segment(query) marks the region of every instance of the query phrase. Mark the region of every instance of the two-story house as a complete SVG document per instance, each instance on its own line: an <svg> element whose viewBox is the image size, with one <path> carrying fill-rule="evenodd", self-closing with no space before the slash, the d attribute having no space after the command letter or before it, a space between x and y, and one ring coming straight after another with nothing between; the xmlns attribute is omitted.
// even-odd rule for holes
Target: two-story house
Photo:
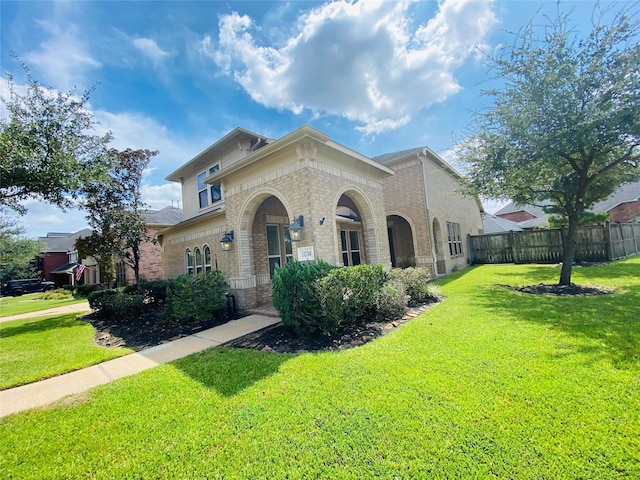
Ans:
<svg viewBox="0 0 640 480"><path fill-rule="evenodd" d="M457 194L457 173L432 151L422 148L372 159L334 141L327 135L309 126L304 126L278 139L270 139L238 127L169 175L166 179L181 183L184 220L158 233L162 251L164 278L171 278L184 273L191 274L214 269L223 270L241 309L249 309L270 302L272 276L277 265L283 266L291 258L314 261L321 259L333 265L377 264L426 267L436 274L442 274L467 264L465 235L482 233L481 206L477 200Z"/></svg>

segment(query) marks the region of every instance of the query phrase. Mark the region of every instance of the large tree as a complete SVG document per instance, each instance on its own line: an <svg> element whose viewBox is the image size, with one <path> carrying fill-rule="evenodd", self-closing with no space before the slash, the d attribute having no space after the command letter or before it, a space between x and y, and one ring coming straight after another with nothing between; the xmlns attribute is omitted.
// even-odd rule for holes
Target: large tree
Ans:
<svg viewBox="0 0 640 480"><path fill-rule="evenodd" d="M143 242L151 240L146 233L146 226L142 213L146 207L141 198L140 188L142 183L143 172L157 151L128 149L121 151L110 149L102 160L110 167L107 178L100 182L94 182L86 186L84 204L89 224L94 232L92 236L77 244L87 253L92 253L96 260L101 259L107 262L108 253L122 260L133 269L136 283L139 286L140 276L140 246Z"/></svg>
<svg viewBox="0 0 640 480"><path fill-rule="evenodd" d="M493 100L492 106L476 115L471 136L461 146L460 157L468 162L468 183L475 192L490 197L514 200L518 204L542 205L545 200L553 203L555 213L566 217L567 225L563 237L563 260L559 284L569 285L576 251L577 227L583 215L594 203L607 197L621 184L638 178L640 157L640 52L638 20L623 13L616 14L608 24L604 20L608 13L598 7L594 10L592 31L582 37L571 25L571 15L559 11L554 18L547 18L543 25L530 24L515 35L515 42L500 55L490 58L489 63L503 87L482 92Z"/></svg>
<svg viewBox="0 0 640 480"><path fill-rule="evenodd" d="M27 79L27 86L22 94L9 74L9 98L2 98L9 116L0 120L0 204L23 214L26 210L19 202L29 198L36 198L63 208L70 206L87 181L104 173L100 160L111 138L110 134L99 136L92 133L95 123L92 113L87 109L91 89L79 95L74 89L66 94L45 88L32 78L27 69L23 64Z"/></svg>

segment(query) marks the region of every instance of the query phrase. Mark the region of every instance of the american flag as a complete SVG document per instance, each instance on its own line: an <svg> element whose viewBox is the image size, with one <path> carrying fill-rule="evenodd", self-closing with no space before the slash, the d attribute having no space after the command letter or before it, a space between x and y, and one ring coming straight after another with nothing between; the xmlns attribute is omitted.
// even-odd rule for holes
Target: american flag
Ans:
<svg viewBox="0 0 640 480"><path fill-rule="evenodd" d="M85 266L81 264L77 264L75 275L76 281L79 281L85 269Z"/></svg>

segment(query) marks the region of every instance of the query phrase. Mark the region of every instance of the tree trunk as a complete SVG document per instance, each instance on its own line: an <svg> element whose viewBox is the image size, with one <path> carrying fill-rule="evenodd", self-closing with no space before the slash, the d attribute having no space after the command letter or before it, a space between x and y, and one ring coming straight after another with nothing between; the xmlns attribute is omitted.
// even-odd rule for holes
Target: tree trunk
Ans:
<svg viewBox="0 0 640 480"><path fill-rule="evenodd" d="M562 267L559 281L559 285L570 285L571 281L572 269L575 258L575 254L577 249L577 235L579 220L579 215L572 215L568 217L568 227L563 233L562 237L563 243L563 248Z"/></svg>

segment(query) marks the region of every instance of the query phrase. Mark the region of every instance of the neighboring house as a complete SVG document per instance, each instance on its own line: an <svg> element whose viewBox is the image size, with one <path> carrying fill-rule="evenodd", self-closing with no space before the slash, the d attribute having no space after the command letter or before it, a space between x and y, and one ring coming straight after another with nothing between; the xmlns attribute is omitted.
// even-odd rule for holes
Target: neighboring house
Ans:
<svg viewBox="0 0 640 480"><path fill-rule="evenodd" d="M38 239L47 244L47 250L38 258L38 268L41 272L44 280L55 282L57 287L67 284L96 284L101 283L100 268L92 257L79 259L75 246L75 242L78 238L90 236L93 230L87 228L74 233L58 233L52 232ZM148 238L156 239L157 232L182 220L182 210L169 206L159 210L145 210L141 212L146 224ZM160 246L155 242L142 242L140 246L141 252L140 277L149 280L158 280L162 278L162 270ZM116 259L116 275L118 283L134 283L133 269L125 265L121 260ZM78 278L75 277L79 263L85 267Z"/></svg>
<svg viewBox="0 0 640 480"><path fill-rule="evenodd" d="M483 222L484 234L488 234L505 232L512 231L522 231L524 228L519 227L517 222L505 219L492 214L485 214L483 217Z"/></svg>
<svg viewBox="0 0 640 480"><path fill-rule="evenodd" d="M152 241L145 241L140 244L140 252L141 256L140 265L140 277L146 280L152 281L162 279L162 269L161 248L156 239L158 232L183 220L183 213L181 209L171 206L167 206L160 210L155 210L147 209L140 212L145 221L146 229L146 235ZM118 284L131 284L135 282L135 277L133 269L120 260L116 262L116 280Z"/></svg>
<svg viewBox="0 0 640 480"><path fill-rule="evenodd" d="M283 265L291 258L315 261L321 259L333 265L386 264L426 266L433 272L444 273L467 265L466 234L482 233L481 206L476 199L456 194L458 174L435 154L424 147L379 157L382 163L335 142L328 135L306 125L275 141L241 128L237 128L169 175L166 180L181 182L185 221L159 232L164 278L216 269L224 272L240 308L247 309L270 303L272 276L277 265Z"/></svg>
<svg viewBox="0 0 640 480"><path fill-rule="evenodd" d="M74 275L78 264L77 253L75 250L74 243L78 238L87 236L91 234L92 230L87 228L74 233L68 233L50 232L44 237L37 239L47 244L47 249L38 259L38 268L42 273L42 278L46 281L53 281L58 288L64 285L76 283ZM89 258L82 277L82 283L96 283L99 276L97 266L93 260Z"/></svg>
<svg viewBox="0 0 640 480"><path fill-rule="evenodd" d="M606 200L596 203L592 210L597 213L604 212L609 213L611 222L620 222L624 223L631 222L640 223L640 182L626 184L621 186L610 196Z"/></svg>
<svg viewBox="0 0 640 480"><path fill-rule="evenodd" d="M622 185L605 200L595 204L590 210L595 213L608 213L610 222L640 222L640 182L635 182ZM511 202L494 214L494 217L515 222L516 227L523 230L535 228L545 228L548 222L547 215L541 207L531 205L519 206ZM495 222L490 216L484 216L485 233L496 233L502 231L516 230L513 225L502 223L504 230L495 230L500 224Z"/></svg>

